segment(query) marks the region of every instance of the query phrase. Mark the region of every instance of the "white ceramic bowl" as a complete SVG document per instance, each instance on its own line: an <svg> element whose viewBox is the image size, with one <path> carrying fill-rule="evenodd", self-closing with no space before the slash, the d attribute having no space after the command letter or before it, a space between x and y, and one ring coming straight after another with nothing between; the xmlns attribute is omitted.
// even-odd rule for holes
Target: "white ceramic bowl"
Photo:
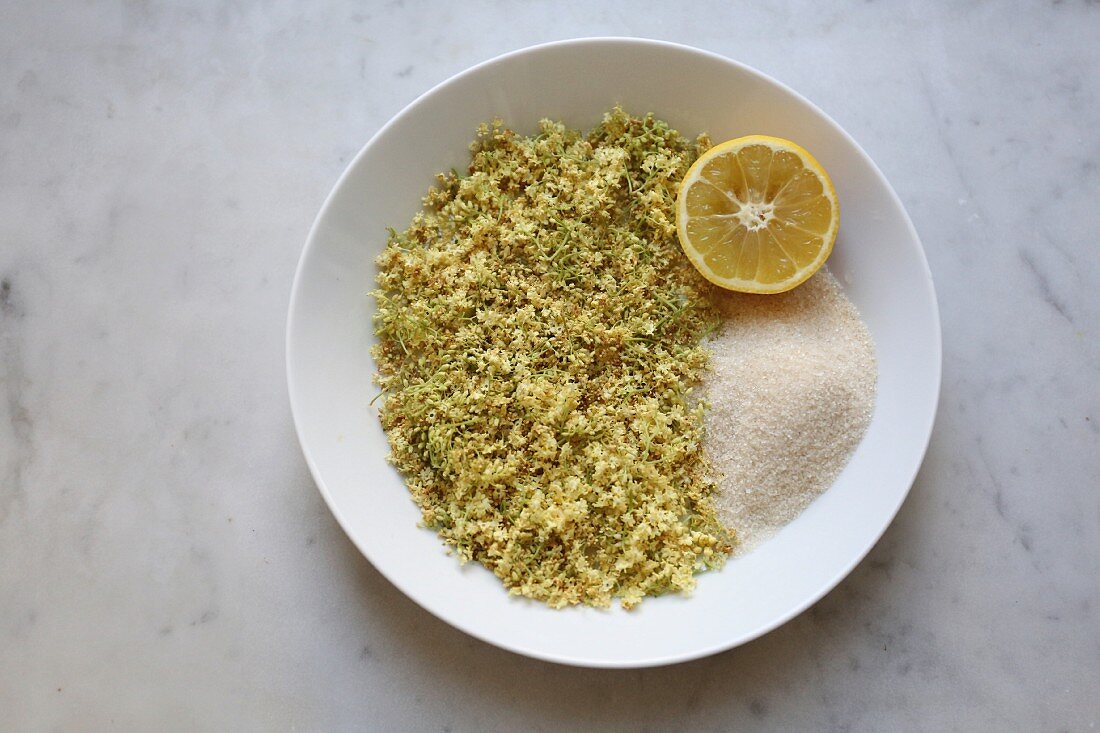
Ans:
<svg viewBox="0 0 1100 733"><path fill-rule="evenodd" d="M929 271L919 240L899 200L872 161L836 123L798 94L755 70L707 52L662 42L614 38L576 40L531 47L482 63L426 92L381 129L352 161L323 206L306 243L293 286L287 334L287 363L290 398L299 440L319 489L344 530L375 567L413 600L442 619L483 640L526 655L569 664L605 667L641 667L693 659L733 647L771 630L808 607L844 578L881 536L909 491L930 437L940 383L941 345L937 307ZM767 544L719 571L703 574L693 596L648 599L632 612L578 608L557 611L507 595L499 581L477 563L461 568L433 532L416 527L419 515L400 477L384 460L388 445L372 407L372 327L374 259L386 242L386 227L405 228L437 171L465 167L476 125L497 116L526 134L545 116L587 129L615 102L635 113L652 112L688 136L706 130L716 142L755 132L793 139L812 151L833 177L842 205L842 227L829 265L867 321L876 344L880 370L876 411L867 434L837 483Z"/></svg>

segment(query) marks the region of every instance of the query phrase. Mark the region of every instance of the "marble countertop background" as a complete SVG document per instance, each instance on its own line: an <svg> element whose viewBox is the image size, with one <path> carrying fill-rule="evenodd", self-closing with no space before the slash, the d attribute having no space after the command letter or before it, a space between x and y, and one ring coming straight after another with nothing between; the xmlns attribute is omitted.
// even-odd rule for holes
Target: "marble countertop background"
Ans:
<svg viewBox="0 0 1100 733"><path fill-rule="evenodd" d="M6 3L0 14L0 730L421 730L425 731L900 730L1090 731L1100 724L1100 6L1093 2L902 2L674 3L600 2L317 3L286 0L188 3L136 0L128 2ZM383 579L344 537L314 488L294 437L285 391L283 333L291 279L301 246L321 202L352 155L388 118L428 87L481 60L531 43L584 35L639 35L689 43L747 62L798 89L841 123L879 163L908 208L927 249L943 315L945 358L940 412L927 460L899 517L869 557L825 599L784 627L746 646L708 659L664 669L622 672L570 669L521 658L469 638L421 610Z"/></svg>

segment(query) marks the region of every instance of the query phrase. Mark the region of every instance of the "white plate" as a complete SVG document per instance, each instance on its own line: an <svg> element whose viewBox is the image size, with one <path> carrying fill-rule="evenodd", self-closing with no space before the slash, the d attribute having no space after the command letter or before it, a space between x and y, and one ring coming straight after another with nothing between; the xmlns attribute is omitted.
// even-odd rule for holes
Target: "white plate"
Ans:
<svg viewBox="0 0 1100 733"><path fill-rule="evenodd" d="M526 655L569 664L605 667L641 667L693 659L733 647L771 630L808 607L843 579L877 541L906 497L930 438L940 382L941 342L937 307L929 270L919 240L899 200L872 161L836 123L798 94L755 70L707 52L668 43L630 39L582 39L533 47L495 58L446 81L417 99L380 130L353 160L323 206L306 244L293 286L287 333L287 364L290 399L300 442L319 489L346 533L377 569L412 599L442 619L483 640ZM542 116L587 129L616 102L635 113L653 112L687 135L708 131L715 142L755 132L793 139L812 151L834 178L842 206L842 227L829 265L867 321L876 344L880 371L876 411L867 434L840 479L801 516L755 552L730 562L722 571L703 574L693 596L648 599L632 612L583 608L553 611L538 603L509 597L495 577L476 563L460 568L433 532L416 527L419 515L400 477L384 460L388 444L369 402L374 393L371 360L374 260L386 242L386 227L405 228L436 172L468 164L468 146L479 123L498 115L520 132L531 133Z"/></svg>

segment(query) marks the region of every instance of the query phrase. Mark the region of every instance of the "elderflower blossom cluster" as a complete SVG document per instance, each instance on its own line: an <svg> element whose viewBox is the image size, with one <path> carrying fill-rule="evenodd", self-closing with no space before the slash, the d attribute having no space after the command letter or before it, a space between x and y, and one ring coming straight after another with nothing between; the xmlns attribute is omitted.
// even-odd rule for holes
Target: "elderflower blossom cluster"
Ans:
<svg viewBox="0 0 1100 733"><path fill-rule="evenodd" d="M717 520L703 444L703 406L691 396L708 364L702 339L719 323L708 285L680 252L674 225L674 203L679 182L708 141L686 139L652 116L633 117L616 107L588 135L545 120L534 137L521 136L497 122L480 127L467 174L443 174L425 198L425 208L404 232L394 232L378 262L376 380L384 392L379 415L390 442L392 463L401 470L424 519L464 561L476 560L496 574L511 592L558 607L574 604L635 606L645 595L691 591L696 572L721 565L731 550L732 534Z"/></svg>

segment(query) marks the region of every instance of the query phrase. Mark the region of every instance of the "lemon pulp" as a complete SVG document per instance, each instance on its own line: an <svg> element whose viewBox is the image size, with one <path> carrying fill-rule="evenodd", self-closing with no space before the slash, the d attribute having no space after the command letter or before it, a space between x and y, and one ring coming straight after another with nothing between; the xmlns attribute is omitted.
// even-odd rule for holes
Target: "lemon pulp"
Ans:
<svg viewBox="0 0 1100 733"><path fill-rule="evenodd" d="M680 243L690 260L708 280L726 289L754 293L777 293L792 289L816 273L831 253L839 224L839 207L835 189L825 170L805 149L790 141L769 136L752 135L725 142L706 151L689 170L680 186L677 203L677 227Z"/></svg>

